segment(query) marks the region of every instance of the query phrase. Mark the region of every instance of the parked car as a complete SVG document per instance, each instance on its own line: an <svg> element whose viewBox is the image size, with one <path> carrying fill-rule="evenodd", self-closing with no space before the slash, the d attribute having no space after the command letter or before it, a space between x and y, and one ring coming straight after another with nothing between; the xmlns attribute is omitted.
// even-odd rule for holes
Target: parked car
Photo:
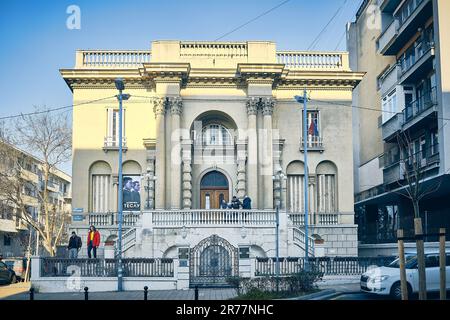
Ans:
<svg viewBox="0 0 450 320"><path fill-rule="evenodd" d="M2 260L10 269L14 271L17 279L17 281L23 281L25 276L26 269L27 263L27 259L25 258L7 258Z"/></svg>
<svg viewBox="0 0 450 320"><path fill-rule="evenodd" d="M394 299L401 299L401 293L399 259L399 257L387 266L373 268L364 273L361 277L360 282L361 290L365 292L381 295L389 295ZM426 277L426 283L427 291L431 292L440 290L439 251L430 251L425 253ZM417 254L413 252L411 253L405 253L405 260L406 276L409 296L419 291L419 281L417 261ZM450 291L450 253L446 251L446 288Z"/></svg>
<svg viewBox="0 0 450 320"><path fill-rule="evenodd" d="M7 264L1 261L0 262L0 284L11 284L17 282L17 279L15 273L12 269L7 266Z"/></svg>

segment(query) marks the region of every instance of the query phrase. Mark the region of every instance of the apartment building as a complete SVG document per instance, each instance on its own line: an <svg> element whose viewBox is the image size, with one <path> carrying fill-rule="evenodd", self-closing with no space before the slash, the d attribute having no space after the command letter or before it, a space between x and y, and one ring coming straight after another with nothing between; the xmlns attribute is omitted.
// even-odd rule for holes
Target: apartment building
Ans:
<svg viewBox="0 0 450 320"><path fill-rule="evenodd" d="M440 227L450 228L450 180L449 176L450 168L450 128L447 124L450 118L450 2L445 0L369 0L363 2L355 21L348 26L348 42L351 65L357 64L360 71L368 71L360 87L354 91L356 112L364 115L362 121L370 121L370 126L361 125L355 133L359 138L359 145L362 150L372 150L373 159L360 159L358 170L360 183L355 190L355 211L361 244L395 243L396 230L400 227L408 231L413 229L413 210L410 199L405 196L408 177L414 176L413 171L421 172L420 187L426 194L420 202L420 211L426 232L434 232ZM366 136L376 136L379 140L372 146ZM365 28L372 31L371 38L358 31Z"/></svg>
<svg viewBox="0 0 450 320"><path fill-rule="evenodd" d="M7 142L1 140L0 145L2 157L0 164L1 173L6 177L13 177L10 173L16 166L20 168L21 173L21 177L24 181L22 188L20 196L24 203L29 214L39 220L40 201L39 194L43 187L42 172L43 161ZM5 257L19 257L24 255L27 249L30 238L30 230L24 221L17 212L17 207L7 199L6 193L0 193L0 253ZM55 206L56 210L65 214L70 214L71 210L71 177L67 174L60 170L53 170L50 176L48 185L49 197L49 203ZM31 230L32 235L33 251L35 247L35 236L33 230Z"/></svg>

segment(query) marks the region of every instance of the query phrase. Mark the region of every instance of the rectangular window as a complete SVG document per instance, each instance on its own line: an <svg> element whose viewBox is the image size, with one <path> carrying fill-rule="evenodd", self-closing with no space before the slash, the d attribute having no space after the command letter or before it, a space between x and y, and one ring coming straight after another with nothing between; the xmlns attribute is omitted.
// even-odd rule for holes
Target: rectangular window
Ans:
<svg viewBox="0 0 450 320"><path fill-rule="evenodd" d="M11 246L11 237L8 235L4 235L4 246Z"/></svg>
<svg viewBox="0 0 450 320"><path fill-rule="evenodd" d="M382 122L384 123L388 121L390 119L398 112L397 107L397 95L395 89L394 91L390 93L385 97L382 100Z"/></svg>
<svg viewBox="0 0 450 320"><path fill-rule="evenodd" d="M308 147L314 148L315 147L321 147L322 145L321 129L320 116L319 111L315 110L316 111L307 111L307 139Z"/></svg>
<svg viewBox="0 0 450 320"><path fill-rule="evenodd" d="M92 175L92 212L109 212L110 192L110 175Z"/></svg>
<svg viewBox="0 0 450 320"><path fill-rule="evenodd" d="M108 118L107 135L105 142L106 142L106 146L115 147L119 146L118 142L119 132L119 111L118 109L108 108L107 111ZM125 109L123 109L122 126L122 137L125 137Z"/></svg>
<svg viewBox="0 0 450 320"><path fill-rule="evenodd" d="M434 155L438 153L439 153L439 148L438 133L436 132L431 132L431 154Z"/></svg>

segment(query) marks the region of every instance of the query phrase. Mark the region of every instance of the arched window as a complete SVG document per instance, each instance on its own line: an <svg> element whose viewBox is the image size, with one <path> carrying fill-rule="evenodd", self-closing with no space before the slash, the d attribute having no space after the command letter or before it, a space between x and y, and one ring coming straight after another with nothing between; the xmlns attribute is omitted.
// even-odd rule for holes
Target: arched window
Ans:
<svg viewBox="0 0 450 320"><path fill-rule="evenodd" d="M93 164L90 168L91 189L90 202L90 210L93 212L99 212L101 213L110 211L111 189L111 168L109 164L102 161L100 161Z"/></svg>
<svg viewBox="0 0 450 320"><path fill-rule="evenodd" d="M333 162L325 161L320 163L317 167L316 171L317 177L317 204L319 213L335 213L338 211L337 200L337 187L336 183L337 169Z"/></svg>
<svg viewBox="0 0 450 320"><path fill-rule="evenodd" d="M206 146L216 146L233 145L233 139L231 134L227 128L222 125L218 124L210 124L202 128L202 144Z"/></svg>

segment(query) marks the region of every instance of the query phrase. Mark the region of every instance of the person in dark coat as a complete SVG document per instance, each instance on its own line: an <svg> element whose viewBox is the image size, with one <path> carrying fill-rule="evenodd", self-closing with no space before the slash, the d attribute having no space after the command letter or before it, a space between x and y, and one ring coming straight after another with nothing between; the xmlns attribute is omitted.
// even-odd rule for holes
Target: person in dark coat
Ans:
<svg viewBox="0 0 450 320"><path fill-rule="evenodd" d="M241 203L239 199L238 200L236 196L233 196L231 204L233 209L237 210L240 209L241 205Z"/></svg>
<svg viewBox="0 0 450 320"><path fill-rule="evenodd" d="M245 196L242 203L242 208L245 210L251 210L251 198L247 195L245 195Z"/></svg>
<svg viewBox="0 0 450 320"><path fill-rule="evenodd" d="M226 199L222 199L222 201L220 207L221 205L221 209L228 209L229 207L228 203L224 200Z"/></svg>
<svg viewBox="0 0 450 320"><path fill-rule="evenodd" d="M80 249L82 246L82 241L80 237L76 235L75 231L73 231L71 236L69 240L68 248L69 252L69 258L72 259L77 259L78 257L78 253Z"/></svg>

